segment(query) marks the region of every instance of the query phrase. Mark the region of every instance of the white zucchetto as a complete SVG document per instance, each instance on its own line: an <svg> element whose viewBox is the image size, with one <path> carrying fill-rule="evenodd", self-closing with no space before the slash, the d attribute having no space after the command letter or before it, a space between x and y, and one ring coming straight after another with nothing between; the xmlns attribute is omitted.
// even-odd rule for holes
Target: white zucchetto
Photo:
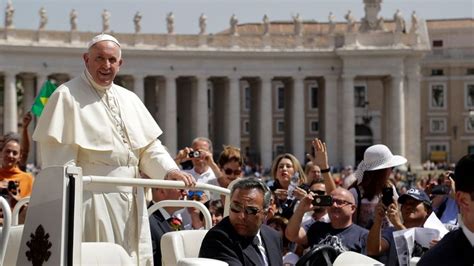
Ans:
<svg viewBox="0 0 474 266"><path fill-rule="evenodd" d="M88 44L88 49L90 48L97 43L103 41L111 41L115 43L120 47L121 46L117 39L114 37L108 34L103 33L98 35L97 35L94 37L92 39Z"/></svg>

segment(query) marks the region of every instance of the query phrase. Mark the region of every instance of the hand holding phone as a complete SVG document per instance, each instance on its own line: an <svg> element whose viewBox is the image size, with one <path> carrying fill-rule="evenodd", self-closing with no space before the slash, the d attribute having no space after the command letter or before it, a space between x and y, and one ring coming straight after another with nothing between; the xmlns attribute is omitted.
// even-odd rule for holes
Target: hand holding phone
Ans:
<svg viewBox="0 0 474 266"><path fill-rule="evenodd" d="M382 202L384 205L388 207L392 202L393 204L393 188L391 187L387 187L383 189L382 194Z"/></svg>
<svg viewBox="0 0 474 266"><path fill-rule="evenodd" d="M314 206L323 207L328 207L333 205L333 198L329 195L313 195L313 199L312 203Z"/></svg>

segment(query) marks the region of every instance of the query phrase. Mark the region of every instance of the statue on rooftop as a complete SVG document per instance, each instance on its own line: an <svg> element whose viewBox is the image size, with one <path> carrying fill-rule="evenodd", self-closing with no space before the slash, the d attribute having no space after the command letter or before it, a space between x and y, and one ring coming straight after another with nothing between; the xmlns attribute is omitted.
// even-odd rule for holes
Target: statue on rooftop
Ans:
<svg viewBox="0 0 474 266"><path fill-rule="evenodd" d="M298 36L301 36L303 32L303 21L299 13L295 16L293 16L294 28L294 34Z"/></svg>
<svg viewBox="0 0 474 266"><path fill-rule="evenodd" d="M405 33L405 21L401 12L397 8L397 10L394 15L395 28L395 32L404 33Z"/></svg>
<svg viewBox="0 0 474 266"><path fill-rule="evenodd" d="M410 33L415 33L417 32L419 27L419 23L418 18L415 11L413 11L411 17L411 24Z"/></svg>
<svg viewBox="0 0 474 266"><path fill-rule="evenodd" d="M43 7L41 7L39 11L40 18L39 29L40 30L44 30L48 21L47 12L46 14L46 9Z"/></svg>
<svg viewBox="0 0 474 266"><path fill-rule="evenodd" d="M238 35L237 28L238 20L234 13L230 19L230 34L233 35Z"/></svg>
<svg viewBox="0 0 474 266"><path fill-rule="evenodd" d="M167 21L167 30L168 34L174 34L174 16L173 12L171 12L167 14L166 23Z"/></svg>
<svg viewBox="0 0 474 266"><path fill-rule="evenodd" d="M333 33L335 29L335 17L331 11L328 16L329 26L328 31L329 33Z"/></svg>
<svg viewBox="0 0 474 266"><path fill-rule="evenodd" d="M206 33L207 23L207 18L203 12L199 18L199 26L200 30L199 35L200 33L202 35Z"/></svg>
<svg viewBox="0 0 474 266"><path fill-rule="evenodd" d="M365 13L365 17L361 19L361 24L359 30L360 32L379 31L385 31L384 21L382 17L378 17L378 13L380 12L381 8L381 4L382 0L364 0L365 8L364 6Z"/></svg>
<svg viewBox="0 0 474 266"><path fill-rule="evenodd" d="M343 17L346 19L347 23L347 32L354 32L355 28L355 20L352 14L352 11L350 10L348 10L348 13Z"/></svg>
<svg viewBox="0 0 474 266"><path fill-rule="evenodd" d="M77 19L78 15L76 10L74 9L72 9L70 13L70 23L71 31L76 31L77 29Z"/></svg>
<svg viewBox="0 0 474 266"><path fill-rule="evenodd" d="M141 31L141 23L140 25L142 17L142 16L140 12L138 10L134 16L134 19L133 20L135 29L135 33L140 33Z"/></svg>
<svg viewBox="0 0 474 266"><path fill-rule="evenodd" d="M13 28L13 17L15 10L11 1L12 0L9 0L7 3L7 5L5 11L5 28Z"/></svg>
<svg viewBox="0 0 474 266"><path fill-rule="evenodd" d="M102 32L109 32L110 30L110 23L111 13L106 9L104 9L102 13Z"/></svg>
<svg viewBox="0 0 474 266"><path fill-rule="evenodd" d="M263 18L263 35L269 35L270 31L270 22L268 16L265 14Z"/></svg>

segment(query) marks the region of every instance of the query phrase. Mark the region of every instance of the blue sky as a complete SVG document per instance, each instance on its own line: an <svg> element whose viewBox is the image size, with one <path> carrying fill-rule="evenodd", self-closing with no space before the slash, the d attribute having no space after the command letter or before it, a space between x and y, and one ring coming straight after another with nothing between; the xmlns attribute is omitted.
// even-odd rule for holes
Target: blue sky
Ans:
<svg viewBox="0 0 474 266"><path fill-rule="evenodd" d="M36 29L39 24L38 10L43 6L46 8L49 20L46 28L52 30L69 30L69 13L73 7L78 11L78 30L83 31L99 32L101 28L101 14L104 8L108 9L111 13L111 29L116 32L133 32L134 28L132 20L135 13L139 11L143 14L142 25L142 33L162 33L166 32L165 18L167 13L173 11L175 18L175 33L198 33L198 19L201 13L205 13L208 18L208 33L218 32L228 27L230 16L235 13L240 23L261 22L264 14L268 15L271 21L291 20L292 15L300 14L304 20L327 21L328 14L331 10L336 17L336 21L344 21L343 16L350 9L358 20L364 15L363 0L209 0L49 0L12 0L15 9L14 24L16 28L29 29ZM419 18L426 19L453 18L474 18L474 0L383 0L381 16L387 19L391 19L396 10L400 9L405 18L409 22L411 11L416 10ZM4 10L8 0L0 0L1 16L1 23L4 23Z"/></svg>

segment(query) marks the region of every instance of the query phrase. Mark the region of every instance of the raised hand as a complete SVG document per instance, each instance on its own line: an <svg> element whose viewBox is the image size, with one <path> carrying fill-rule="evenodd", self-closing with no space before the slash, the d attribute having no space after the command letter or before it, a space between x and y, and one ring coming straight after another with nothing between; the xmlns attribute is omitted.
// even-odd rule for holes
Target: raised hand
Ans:
<svg viewBox="0 0 474 266"><path fill-rule="evenodd" d="M307 154L307 158L311 160L314 164L318 166L322 169L328 169L329 167L327 153L327 149L326 144L316 137L312 142L312 145L314 149L314 156L310 154Z"/></svg>

